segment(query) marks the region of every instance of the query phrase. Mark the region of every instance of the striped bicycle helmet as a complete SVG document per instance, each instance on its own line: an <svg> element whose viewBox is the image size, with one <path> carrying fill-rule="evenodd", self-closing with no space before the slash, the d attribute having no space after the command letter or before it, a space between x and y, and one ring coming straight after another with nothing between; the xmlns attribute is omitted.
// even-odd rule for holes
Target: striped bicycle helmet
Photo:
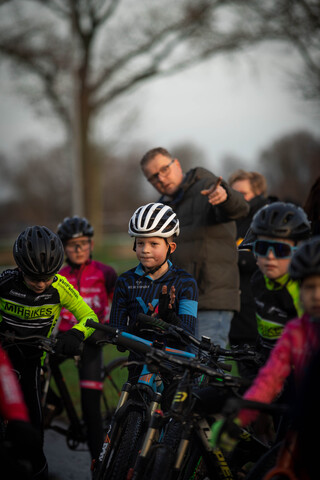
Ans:
<svg viewBox="0 0 320 480"><path fill-rule="evenodd" d="M174 211L168 206L161 203L149 203L149 204L139 207L134 213L129 222L129 226L128 233L133 237L158 237L167 238L174 235L178 236L180 232L179 221Z"/></svg>

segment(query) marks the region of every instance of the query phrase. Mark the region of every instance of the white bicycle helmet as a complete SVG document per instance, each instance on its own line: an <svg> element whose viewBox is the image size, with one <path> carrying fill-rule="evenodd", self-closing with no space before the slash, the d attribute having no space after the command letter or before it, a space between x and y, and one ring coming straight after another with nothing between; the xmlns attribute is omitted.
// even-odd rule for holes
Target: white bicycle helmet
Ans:
<svg viewBox="0 0 320 480"><path fill-rule="evenodd" d="M134 213L129 222L129 226L128 233L133 237L160 237L167 238L174 235L178 236L180 232L179 221L173 210L168 206L161 203L149 203L149 204L139 207Z"/></svg>

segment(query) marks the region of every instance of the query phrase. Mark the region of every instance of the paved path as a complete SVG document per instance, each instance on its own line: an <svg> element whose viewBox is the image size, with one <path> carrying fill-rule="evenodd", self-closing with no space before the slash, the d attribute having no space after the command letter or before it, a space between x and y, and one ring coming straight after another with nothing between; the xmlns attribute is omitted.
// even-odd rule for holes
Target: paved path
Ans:
<svg viewBox="0 0 320 480"><path fill-rule="evenodd" d="M49 476L50 480L91 480L91 474L90 470L91 458L86 446L84 444L79 446L79 450L70 450L67 445L65 437L52 430L46 430L45 435L44 448L49 467Z"/></svg>

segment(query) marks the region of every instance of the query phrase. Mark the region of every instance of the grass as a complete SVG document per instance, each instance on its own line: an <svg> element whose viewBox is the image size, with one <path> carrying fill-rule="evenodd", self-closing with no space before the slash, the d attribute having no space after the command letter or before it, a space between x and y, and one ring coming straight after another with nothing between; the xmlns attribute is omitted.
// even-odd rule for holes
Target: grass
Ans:
<svg viewBox="0 0 320 480"><path fill-rule="evenodd" d="M60 367L68 389L77 412L80 417L82 416L80 400L80 389L78 371L76 364L74 359L69 359L62 363ZM104 366L110 361L115 358L122 356L126 357L128 354L127 352L123 353L119 352L114 345L108 345L103 348ZM120 373L121 377L120 384L124 383L126 381L127 373L127 369L122 369ZM57 392L56 386L53 379L51 387ZM61 413L61 418L66 419L66 414L65 410ZM113 402L116 402L118 400L113 397Z"/></svg>

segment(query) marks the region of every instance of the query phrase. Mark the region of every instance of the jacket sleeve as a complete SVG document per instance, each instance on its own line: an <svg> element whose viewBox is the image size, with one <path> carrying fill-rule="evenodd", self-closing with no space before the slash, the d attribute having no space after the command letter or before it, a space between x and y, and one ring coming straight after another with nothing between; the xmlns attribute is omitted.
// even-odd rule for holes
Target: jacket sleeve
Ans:
<svg viewBox="0 0 320 480"><path fill-rule="evenodd" d="M195 328L197 319L198 303L198 289L196 281L190 276L190 281L183 284L183 287L179 293L179 307L177 313L182 322L184 326L191 334L195 335Z"/></svg>
<svg viewBox="0 0 320 480"><path fill-rule="evenodd" d="M241 193L231 188L225 180L222 180L221 185L227 192L227 197L226 201L216 206L211 206L213 212L216 218L216 222L220 223L233 220L247 216L250 210L250 206ZM195 181L196 179L196 187L200 193L201 190L209 188L217 182L218 178L216 175L202 168L198 168L196 171Z"/></svg>
<svg viewBox="0 0 320 480"><path fill-rule="evenodd" d="M99 323L98 317L94 312L87 304L80 295L78 291L68 282L66 278L59 275L57 275L59 283L59 289L61 305L71 312L75 317L79 323L71 327L80 331L84 334L85 339L89 337L92 333L96 330L85 326L87 320L90 319Z"/></svg>
<svg viewBox="0 0 320 480"><path fill-rule="evenodd" d="M127 303L127 298L128 298L125 281L123 278L119 277L116 284L113 298L110 316L110 325L116 328L120 328L122 330L126 330L129 316L129 313Z"/></svg>
<svg viewBox="0 0 320 480"><path fill-rule="evenodd" d="M117 274L115 270L111 267L108 266L105 270L104 274L105 276L105 284L106 290L108 294L108 298L112 301L112 300L114 293L115 286L117 279Z"/></svg>
<svg viewBox="0 0 320 480"><path fill-rule="evenodd" d="M230 220L235 220L244 217L248 215L250 210L250 204L246 201L241 193L233 189L224 181L220 184L226 189L227 195L227 200L219 206L224 213L228 218Z"/></svg>
<svg viewBox="0 0 320 480"><path fill-rule="evenodd" d="M292 364L292 357L291 353L292 349L292 341L290 332L286 327L282 335L278 340L274 348L271 352L270 356L265 366L261 368L251 387L249 389L244 396L245 399L267 403L271 403L282 390L285 380L288 376L291 370ZM243 426L247 425L256 419L259 413L258 411L247 409L242 409L238 415Z"/></svg>
<svg viewBox="0 0 320 480"><path fill-rule="evenodd" d="M13 368L5 351L0 347L0 413L3 418L7 420L16 420L29 421L28 411L24 402L22 392L16 376L13 371Z"/></svg>

